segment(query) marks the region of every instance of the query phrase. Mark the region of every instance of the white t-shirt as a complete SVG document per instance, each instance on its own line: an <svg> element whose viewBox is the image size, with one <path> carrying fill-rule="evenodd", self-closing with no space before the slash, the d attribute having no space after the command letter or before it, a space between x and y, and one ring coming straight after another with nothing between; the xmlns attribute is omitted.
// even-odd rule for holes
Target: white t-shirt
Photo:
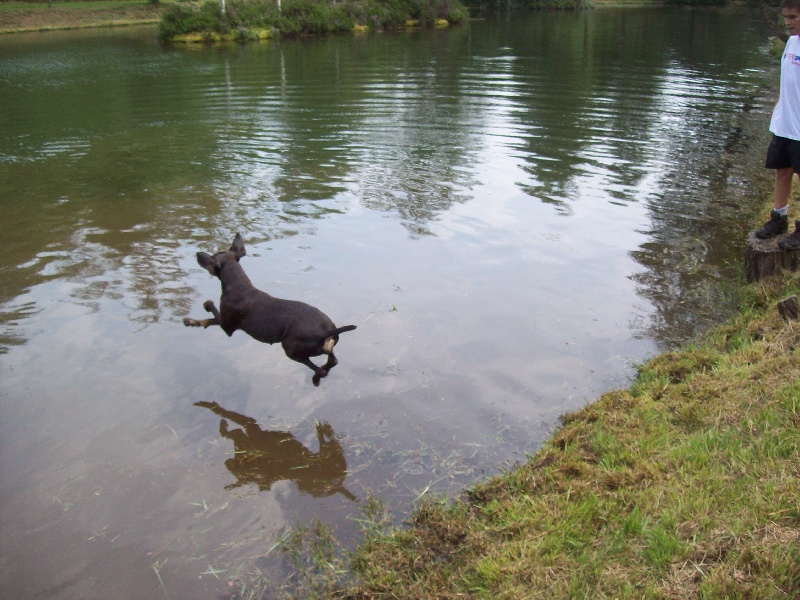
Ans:
<svg viewBox="0 0 800 600"><path fill-rule="evenodd" d="M770 124L770 131L778 136L800 141L800 36L795 35L790 37L787 42L782 56L779 100L773 112Z"/></svg>

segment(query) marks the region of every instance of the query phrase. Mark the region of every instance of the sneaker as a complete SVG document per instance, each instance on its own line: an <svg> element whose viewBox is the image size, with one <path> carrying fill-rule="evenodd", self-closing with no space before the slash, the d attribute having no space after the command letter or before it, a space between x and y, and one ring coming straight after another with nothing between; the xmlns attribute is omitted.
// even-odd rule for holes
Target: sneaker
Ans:
<svg viewBox="0 0 800 600"><path fill-rule="evenodd" d="M755 236L760 239L768 239L784 233L788 231L788 216L780 214L773 209L770 214L770 220L761 227L755 231Z"/></svg>
<svg viewBox="0 0 800 600"><path fill-rule="evenodd" d="M795 230L792 234L778 242L779 248L783 250L796 250L800 249L800 220L795 222Z"/></svg>

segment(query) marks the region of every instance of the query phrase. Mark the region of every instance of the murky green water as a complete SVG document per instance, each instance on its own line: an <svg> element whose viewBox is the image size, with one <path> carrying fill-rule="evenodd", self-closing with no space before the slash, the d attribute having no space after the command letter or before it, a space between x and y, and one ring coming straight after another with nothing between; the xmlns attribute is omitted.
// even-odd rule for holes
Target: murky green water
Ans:
<svg viewBox="0 0 800 600"><path fill-rule="evenodd" d="M353 538L360 505L369 492L384 499L400 518L423 493L452 493L536 451L560 415L629 380L636 362L694 333L720 311L720 284L735 275L745 232L758 205L750 196L764 149L772 74L758 17L739 10L608 9L576 14L535 14L484 20L449 30L343 36L242 46L162 49L149 29L0 37L0 277L0 596L20 598L207 598L233 590L227 583L263 561L280 528L320 517L345 542ZM340 365L315 389L308 369L244 335L182 327L183 316L204 317L202 302L219 296L219 283L195 263L195 252L226 249L238 230L249 247L242 263L255 284L274 295L314 303L340 325L357 324L336 346Z"/></svg>

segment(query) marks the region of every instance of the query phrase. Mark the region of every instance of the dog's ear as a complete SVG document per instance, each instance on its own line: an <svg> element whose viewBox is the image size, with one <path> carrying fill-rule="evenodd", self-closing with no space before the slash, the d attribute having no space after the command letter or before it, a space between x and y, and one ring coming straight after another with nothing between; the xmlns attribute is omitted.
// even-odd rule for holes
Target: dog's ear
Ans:
<svg viewBox="0 0 800 600"><path fill-rule="evenodd" d="M218 264L216 260L210 255L206 253L202 252L198 252L196 256L198 264L209 272L213 276L218 276Z"/></svg>
<svg viewBox="0 0 800 600"><path fill-rule="evenodd" d="M234 255L237 261L242 257L246 255L246 252L243 239L241 235L237 233L234 240L230 250Z"/></svg>

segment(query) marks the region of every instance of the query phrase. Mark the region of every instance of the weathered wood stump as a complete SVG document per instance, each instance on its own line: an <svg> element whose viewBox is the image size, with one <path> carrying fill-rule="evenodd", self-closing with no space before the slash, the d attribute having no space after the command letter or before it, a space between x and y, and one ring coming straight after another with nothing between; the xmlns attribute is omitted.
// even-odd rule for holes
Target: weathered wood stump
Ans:
<svg viewBox="0 0 800 600"><path fill-rule="evenodd" d="M766 277L776 274L782 270L791 271L800 271L800 250L783 250L778 247L778 241L788 234L767 240L762 240L755 237L754 232L751 232L748 237L745 255L745 266L749 281L754 282L760 281Z"/></svg>

